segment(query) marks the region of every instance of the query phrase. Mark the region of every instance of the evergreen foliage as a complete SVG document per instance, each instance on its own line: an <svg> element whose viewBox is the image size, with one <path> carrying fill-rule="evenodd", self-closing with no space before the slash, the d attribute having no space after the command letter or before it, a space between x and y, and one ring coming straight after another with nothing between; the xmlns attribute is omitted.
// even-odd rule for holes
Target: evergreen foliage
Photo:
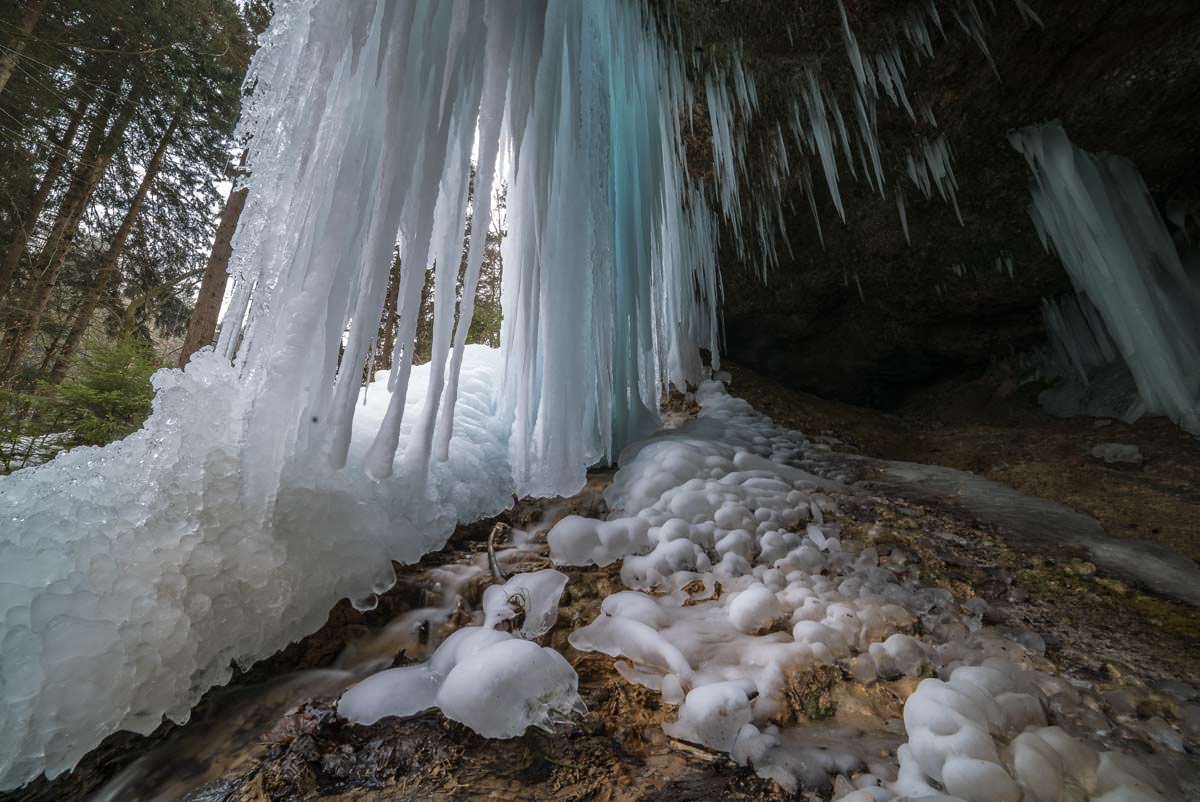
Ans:
<svg viewBox="0 0 1200 802"><path fill-rule="evenodd" d="M85 331L118 329L128 303L169 284L173 289L138 311L139 335L162 345L185 327L195 280L181 282L203 266L221 203L220 192L235 150L232 133L240 108L242 83L256 37L270 15L270 4L259 0L240 5L233 0L23 0L0 9L0 56L15 54L11 79L0 90L0 365L0 381L10 389L30 390L39 380L60 381ZM19 25L36 5L41 12L28 32Z"/></svg>
<svg viewBox="0 0 1200 802"><path fill-rule="evenodd" d="M150 377L160 366L151 347L135 337L119 340L97 339L85 353L78 371L59 384L40 383L31 391L0 389L0 472L8 472L17 468L48 461L61 451L80 445L102 445L124 437L137 430L149 414L153 395Z"/></svg>
<svg viewBox="0 0 1200 802"><path fill-rule="evenodd" d="M207 256L238 144L232 138L242 99L242 83L258 37L273 11L268 0L18 0L0 5L0 450L0 463L44 458L65 445L109 442L134 430L150 406L149 367L168 360L187 326L196 285Z"/></svg>

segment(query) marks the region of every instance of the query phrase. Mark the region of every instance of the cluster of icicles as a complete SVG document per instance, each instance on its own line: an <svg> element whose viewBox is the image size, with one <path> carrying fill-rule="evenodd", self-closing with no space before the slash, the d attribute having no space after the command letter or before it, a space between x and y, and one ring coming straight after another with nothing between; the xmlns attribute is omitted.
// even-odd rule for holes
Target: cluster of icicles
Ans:
<svg viewBox="0 0 1200 802"><path fill-rule="evenodd" d="M1043 246L1060 256L1077 296L1045 306L1046 327L1063 374L1086 387L1106 365L1122 361L1136 384L1137 398L1121 417L1132 421L1145 414L1164 414L1193 434L1200 434L1200 328L1195 320L1200 306L1200 249L1187 239L1185 226L1175 225L1179 234L1173 238L1138 169L1129 160L1106 154L1096 155L1074 146L1061 126L1053 124L1023 129L1009 136L1014 147L1026 157L1034 177L1030 213Z"/></svg>
<svg viewBox="0 0 1200 802"><path fill-rule="evenodd" d="M198 354L185 370L158 373L154 413L139 433L102 449L81 449L1 480L0 598L0 789L66 771L113 730L153 731L166 716L181 722L206 689L229 680L233 662L246 666L319 627L340 598L366 607L395 581L391 561L411 561L443 544L457 522L497 513L518 495L572 492L584 483L586 469L657 426L660 388L701 379L700 347L717 353L716 220L679 157L685 71L641 4L520 1L276 0L274 18L252 67L242 138L249 142L250 194L234 244L233 290L216 349ZM486 222L498 180L507 186L501 351L465 345L486 238L472 237L463 255L467 216ZM399 320L392 369L364 388L364 366L375 352L396 244L404 267L394 301ZM426 265L434 265L432 362L413 366L414 343Z"/></svg>
<svg viewBox="0 0 1200 802"><path fill-rule="evenodd" d="M464 225L470 204L475 219L489 219L496 175L507 184L509 227L504 244L504 413L513 419L512 466L517 483L530 492L558 493L579 486L586 466L654 427L660 386L698 379L697 345L716 351L715 227L705 202L687 180L678 151L684 77L678 58L664 46L638 3L344 3L331 0L295 0L281 8L256 63L255 103L245 126L254 176L247 226L236 237L237 286L219 346L259 388L257 407L281 425L250 425L255 452L322 451L336 468L344 465L364 361L372 354L388 282L389 255L397 239L404 265L435 265L433 353L454 352L447 365L435 360L416 435L403 451L415 468L446 455L453 421L456 380L484 249L483 238L472 238L457 304ZM403 269L396 304L400 321L390 382L392 404L367 458L365 469L376 478L392 473L411 363L424 271ZM473 161L479 183L468 196Z"/></svg>
<svg viewBox="0 0 1200 802"><path fill-rule="evenodd" d="M717 206L735 234L734 244L740 261L753 263L764 280L780 261L779 243L792 255L784 213L796 180L807 199L819 240L825 244L810 160L819 163L833 206L843 223L847 217L840 187L846 173L886 198L890 179L878 128L878 105L884 98L907 115L916 130L913 144L906 149L900 169L926 201L936 196L952 206L961 224L952 149L928 100L909 97L907 67L935 57L934 38L948 38L950 22L979 47L993 72L997 72L988 43L988 29L976 0L923 0L909 4L902 12L879 26L885 33L880 50L870 54L861 47L843 3L839 2L844 48L853 81L846 114L831 83L822 76L821 62L814 58L806 64L797 79L789 112L771 125L754 145L759 151L755 171L746 170L752 124L760 106L756 83L742 63L741 52L735 49L728 64L710 74L704 89L711 124ZM897 212L907 241L911 242L904 183L893 180ZM1016 9L1025 25L1042 25L1037 13L1023 0L1015 0ZM997 14L994 2L985 6Z"/></svg>

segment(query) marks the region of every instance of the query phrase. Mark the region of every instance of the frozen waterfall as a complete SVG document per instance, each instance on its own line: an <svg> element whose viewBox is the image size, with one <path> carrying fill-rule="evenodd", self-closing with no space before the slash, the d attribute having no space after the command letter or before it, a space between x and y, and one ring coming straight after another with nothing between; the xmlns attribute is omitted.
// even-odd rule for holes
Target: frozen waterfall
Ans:
<svg viewBox="0 0 1200 802"><path fill-rule="evenodd" d="M783 229L785 192L801 184L816 217L818 169L840 218L845 211L839 184L848 175L884 195L891 187L907 234L903 168L882 161L877 110L884 97L923 128L905 164L914 186L957 207L952 151L929 107L905 90L906 66L934 56L932 31L943 31L937 3L915 5L887 26L880 52L865 52L842 9L845 56L853 72L852 92L839 98L817 64L807 71L789 122L771 127L762 175L745 175L758 89L739 56L686 63L641 0L275 0L275 16L252 65L241 135L249 143L250 193L234 244L232 294L216 349L198 353L186 370L159 372L153 414L141 432L108 447L78 449L0 480L0 790L63 772L116 729L151 732L165 716L181 722L206 689L317 627L341 597L363 606L394 582L392 560L411 561L443 544L457 522L498 512L517 494L547 495L575 491L589 468L655 428L662 389L702 379L701 348L718 353L717 231L724 225L736 254L766 272L778 264L777 244L792 248ZM474 237L462 255L465 220L489 220L493 185L508 187L500 351L464 345L484 248ZM686 168L681 125L692 125L704 104L712 133L713 187L694 181ZM364 389L364 367L377 351L380 312L393 304L400 317L390 371ZM432 363L412 364L425 266L435 266ZM982 16L969 0L959 24L989 59ZM405 265L394 297L388 298L393 247Z"/></svg>
<svg viewBox="0 0 1200 802"><path fill-rule="evenodd" d="M165 716L181 722L205 690L230 678L232 661L246 665L318 627L337 600L348 595L364 605L394 581L391 560L411 560L443 544L456 522L498 512L517 494L576 491L590 466L657 425L659 394L666 383L700 379L699 346L716 352L716 221L682 166L679 125L689 88L681 65L638 3L280 0L249 80L254 92L241 129L250 141L251 192L235 242L234 289L217 348L198 355L185 371L160 372L153 415L140 433L107 447L79 449L1 480L0 619L0 790L68 770L106 735L119 729L150 733ZM472 158L478 174L476 219L487 219L491 182L507 182L510 230L504 245L504 318L500 353L464 344L471 308L456 301ZM413 345L423 269L404 269L396 299L400 325L391 372L364 390L361 381L385 302L392 249L398 241L404 266L436 265L433 363L413 367ZM483 254L471 243L463 283L473 288Z"/></svg>

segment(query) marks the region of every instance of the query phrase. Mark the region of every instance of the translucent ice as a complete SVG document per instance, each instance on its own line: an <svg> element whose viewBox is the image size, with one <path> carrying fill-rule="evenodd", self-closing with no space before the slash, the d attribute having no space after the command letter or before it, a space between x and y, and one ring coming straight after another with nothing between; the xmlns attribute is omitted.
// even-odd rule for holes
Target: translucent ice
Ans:
<svg viewBox="0 0 1200 802"><path fill-rule="evenodd" d="M751 722L750 700L757 693L754 684L743 680L735 680L702 686L689 692L680 710L676 721L664 726L664 731L671 736L701 744L725 752L731 752L743 727Z"/></svg>
<svg viewBox="0 0 1200 802"><path fill-rule="evenodd" d="M330 471L319 461L290 463L281 476L273 504L266 511L245 499L239 455L241 427L250 400L240 393L235 369L210 355L179 371L159 372L153 417L140 432L109 447L76 449L45 465L0 479L0 501L5 517L0 543L3 618L0 622L0 759L8 784L18 784L45 769L53 775L69 767L106 733L122 728L148 734L167 716L182 722L205 689L230 679L234 660L245 666L321 626L335 602L348 596L364 607L394 582L392 559L410 561L445 542L457 521L494 513L511 504L512 480L494 468L506 462L508 433L494 415L501 360L494 350L470 345L465 353L455 427L447 462L432 465L428 480L402 465L386 482L372 482L359 471ZM348 449L351 463L361 460L388 405L387 373L364 391ZM405 401L411 412L419 409L425 397L419 389ZM429 368L421 365L412 375L424 380Z"/></svg>
<svg viewBox="0 0 1200 802"><path fill-rule="evenodd" d="M485 589L483 600L486 627L521 616L522 621L518 632L522 638L536 638L550 630L555 623L560 598L568 579L567 575L552 569L545 569L540 571L517 574L502 586L492 585Z"/></svg>
<svg viewBox="0 0 1200 802"><path fill-rule="evenodd" d="M1074 322L1062 315L1048 320L1051 335L1070 363L1085 375L1094 362L1110 356L1113 342L1134 378L1146 411L1166 415L1191 432L1200 433L1200 329L1195 323L1200 310L1200 274L1186 268L1137 168L1127 160L1107 155L1095 156L1076 147L1061 127L1054 124L1023 129L1009 136L1013 145L1024 154L1034 174L1032 216L1043 242L1058 254L1078 294L1082 311L1098 310L1102 323L1085 315Z"/></svg>

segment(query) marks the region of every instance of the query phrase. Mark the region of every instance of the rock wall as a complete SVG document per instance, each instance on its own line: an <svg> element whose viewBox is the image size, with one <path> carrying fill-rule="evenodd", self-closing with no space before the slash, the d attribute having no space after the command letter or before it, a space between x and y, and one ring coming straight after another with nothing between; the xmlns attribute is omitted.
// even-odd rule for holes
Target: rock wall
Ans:
<svg viewBox="0 0 1200 802"><path fill-rule="evenodd" d="M1081 148L1125 155L1137 164L1162 207L1200 213L1200 132L1195 111L1200 105L1200 5L1190 0L1028 0L1045 27L1025 19L1013 0L977 0L995 72L979 46L944 12L946 36L933 35L934 58L917 65L905 46L908 97L929 103L939 126L953 148L963 226L948 203L925 200L904 173L904 155L920 132L903 111L880 101L878 126L890 192L883 199L862 181L842 180L847 222L840 222L818 173L813 177L825 243L822 248L796 172L785 187L786 226L793 253L780 249L781 263L764 285L724 238L722 259L728 356L802 389L852 402L896 408L912 388L985 365L1043 339L1039 299L1071 288L1057 257L1044 253L1027 214L1029 173L1021 157L1005 138L1010 129L1058 118ZM752 172L766 151L760 146L776 120L785 119L804 67L815 59L844 106L853 86L836 2L788 0L676 0L671 11L686 45L704 57L717 57L740 41L746 62L757 77L761 106L747 153ZM874 0L846 0L847 17L865 53L882 46L907 4ZM906 244L892 190L903 184L912 244ZM705 163L706 133L698 114L692 164ZM1013 276L995 263L1006 256L1013 261ZM946 12L955 0L936 0Z"/></svg>

